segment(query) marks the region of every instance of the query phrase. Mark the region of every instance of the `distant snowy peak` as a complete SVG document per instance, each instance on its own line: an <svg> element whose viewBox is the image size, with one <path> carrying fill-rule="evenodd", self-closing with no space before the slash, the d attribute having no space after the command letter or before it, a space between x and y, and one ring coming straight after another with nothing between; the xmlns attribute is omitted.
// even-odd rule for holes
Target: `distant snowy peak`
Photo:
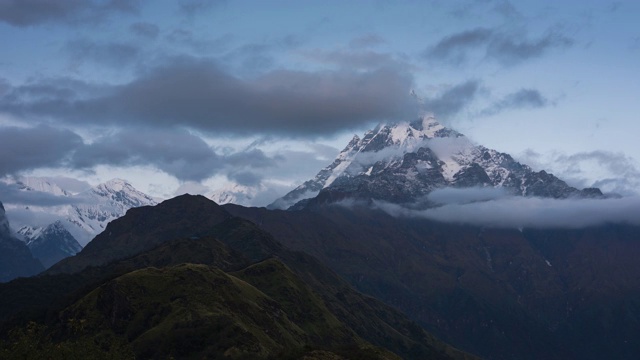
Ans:
<svg viewBox="0 0 640 360"><path fill-rule="evenodd" d="M56 184L45 178L35 177L22 177L14 181L10 179L8 181L9 184L13 183L17 185L20 189L28 191L37 191L46 193L58 196L73 196L70 192L66 191Z"/></svg>
<svg viewBox="0 0 640 360"><path fill-rule="evenodd" d="M449 187L500 187L515 195L561 198L572 196L601 196L599 189L586 189L582 191L569 186L561 180L543 171L536 172L527 166L517 162L509 155L475 144L461 134L438 123L433 116L425 116L417 121L380 125L373 130L366 132L362 138L356 136L328 167L321 170L315 178L304 183L272 204L271 208L287 208L302 200L317 197L319 202L348 197L382 200L397 203L413 203L438 188Z"/></svg>
<svg viewBox="0 0 640 360"><path fill-rule="evenodd" d="M72 256L82 250L82 247L66 228L60 220L58 220L37 232L36 236L29 239L27 245L33 255L47 268L59 261L67 257Z"/></svg>
<svg viewBox="0 0 640 360"><path fill-rule="evenodd" d="M137 190L129 183L125 180L119 179L112 179L89 190L90 194L122 205L127 208L149 205L155 205L156 201L151 197Z"/></svg>
<svg viewBox="0 0 640 360"><path fill-rule="evenodd" d="M259 187L253 187L236 184L232 184L221 188L207 195L208 198L221 205L230 203L247 206L251 204L253 199L260 190L263 190Z"/></svg>
<svg viewBox="0 0 640 360"><path fill-rule="evenodd" d="M59 220L61 225L65 227L80 244L84 245L104 229L109 222L124 215L129 208L157 204L155 199L137 190L127 180L117 179L111 180L79 193L72 194L64 190L53 182L45 178L25 177L13 182L24 191L38 191L69 198L66 204L61 201L61 205L55 206L40 206L32 205L27 208L33 213L33 218L40 219L47 219L46 223L42 221L38 224L15 224L19 228L18 233L27 243L38 237L42 231L48 227L52 218ZM24 205L12 203L12 207L25 209Z"/></svg>

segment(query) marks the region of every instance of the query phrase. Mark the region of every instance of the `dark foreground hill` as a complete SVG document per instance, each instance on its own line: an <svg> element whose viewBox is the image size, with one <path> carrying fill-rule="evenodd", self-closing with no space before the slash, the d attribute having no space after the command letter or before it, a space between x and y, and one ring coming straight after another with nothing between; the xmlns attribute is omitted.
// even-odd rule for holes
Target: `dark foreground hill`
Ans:
<svg viewBox="0 0 640 360"><path fill-rule="evenodd" d="M313 210L286 211L225 205L225 209L237 216L247 218L278 238L287 247L313 255L347 280L357 289L399 309L441 338L455 346L491 359L640 359L640 343L636 339L640 331L640 228L626 225L611 225L572 230L488 229L471 226L438 223L421 219L395 218L383 212L365 208L332 206L318 207Z"/></svg>
<svg viewBox="0 0 640 360"><path fill-rule="evenodd" d="M204 197L184 195L156 206L132 209L124 217L110 223L102 234L78 254L52 267L46 274L0 285L0 316L3 326L0 358L196 358L269 359L303 358L308 359L470 359L474 358L441 342L396 310L371 297L362 295L314 258L304 253L291 251L251 222L234 216Z"/></svg>

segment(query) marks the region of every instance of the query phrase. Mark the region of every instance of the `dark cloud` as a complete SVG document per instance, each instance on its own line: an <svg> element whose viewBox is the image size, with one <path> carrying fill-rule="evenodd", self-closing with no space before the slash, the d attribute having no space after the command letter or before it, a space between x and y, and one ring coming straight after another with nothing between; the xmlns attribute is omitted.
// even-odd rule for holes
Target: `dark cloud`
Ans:
<svg viewBox="0 0 640 360"><path fill-rule="evenodd" d="M249 171L241 171L237 172L231 172L228 176L229 179L234 181L239 184L245 186L259 186L262 181L263 177L253 172Z"/></svg>
<svg viewBox="0 0 640 360"><path fill-rule="evenodd" d="M414 79L406 72L388 68L365 71L344 70L311 72L279 70L249 79L238 78L224 71L215 62L190 58L181 58L159 67L149 69L130 83L117 86L104 85L99 93L86 94L80 99L59 98L33 99L18 96L23 86L15 87L0 99L0 110L20 117L46 117L73 124L126 125L145 125L165 127L180 125L208 132L242 135L259 133L292 136L321 136L379 121L411 118L415 116L417 103L408 93ZM433 103L445 114L460 106L461 100L453 98L460 95L464 100L475 92L478 84L471 82L454 88Z"/></svg>
<svg viewBox="0 0 640 360"><path fill-rule="evenodd" d="M438 61L446 62L453 65L460 65L467 62L473 56L478 55L482 58L494 61L506 66L515 65L524 61L542 56L546 52L554 48L565 48L573 45L573 40L556 31L550 31L538 39L528 40L521 34L500 32L495 29L483 28L478 28L464 31L444 37L436 44L424 52L424 56L428 59Z"/></svg>
<svg viewBox="0 0 640 360"><path fill-rule="evenodd" d="M272 167L277 165L278 160L282 159L279 157L268 157L262 150L258 149L249 149L244 151L235 153L229 154L225 156L225 163L231 166L238 168L242 167L257 168L265 168Z"/></svg>
<svg viewBox="0 0 640 360"><path fill-rule="evenodd" d="M425 56L429 58L448 62L457 65L467 61L469 51L480 47L487 44L495 35L494 30L485 28L476 28L476 29L464 31L451 35L445 37L436 44L425 52Z"/></svg>
<svg viewBox="0 0 640 360"><path fill-rule="evenodd" d="M115 13L137 13L139 1L119 0L100 1L78 0L66 0L62 1L48 0L0 0L0 20L14 26L21 27L32 26L47 23L60 23L73 24L100 21Z"/></svg>
<svg viewBox="0 0 640 360"><path fill-rule="evenodd" d="M545 107L550 104L550 101L541 94L538 90L532 89L521 89L513 93L507 95L502 99L496 102L487 108L481 111L479 115L487 116L494 115L503 111L513 109L519 109L523 108L532 109Z"/></svg>
<svg viewBox="0 0 640 360"><path fill-rule="evenodd" d="M106 135L78 149L67 166L83 170L91 170L98 165L123 166L152 166L183 181L200 181L221 173L227 173L234 170L240 176L252 169L262 169L276 166L278 159L269 157L258 149L227 153L218 153L200 137L182 129L168 129L137 128L133 129L123 129L117 132ZM250 178L244 176L245 181Z"/></svg>
<svg viewBox="0 0 640 360"><path fill-rule="evenodd" d="M486 54L490 58L494 59L504 65L513 65L527 60L533 58L539 57L552 48L565 48L573 45L573 40L563 35L556 32L549 32L544 36L536 40L530 41L520 41L515 37L500 37L489 43Z"/></svg>
<svg viewBox="0 0 640 360"><path fill-rule="evenodd" d="M84 39L72 41L66 44L65 48L71 57L71 61L74 66L78 66L84 62L89 61L100 64L113 67L119 69L134 62L138 57L140 50L138 46L131 44L114 42L102 43L95 42Z"/></svg>
<svg viewBox="0 0 640 360"><path fill-rule="evenodd" d="M74 79L61 77L59 78L35 78L20 86L14 87L10 86L5 89L1 95L0 102L17 102L15 103L26 102L70 101L102 94L105 87L89 83Z"/></svg>
<svg viewBox="0 0 640 360"><path fill-rule="evenodd" d="M435 114L439 118L446 119L449 117L458 113L465 108L468 104L474 100L480 88L480 83L475 80L471 80L452 87L440 95L436 97L423 100L423 104L425 109Z"/></svg>
<svg viewBox="0 0 640 360"><path fill-rule="evenodd" d="M82 169L90 169L97 165L127 166L142 165L151 165L182 180L203 180L213 175L223 167L222 161L218 156L201 138L191 134L184 130L167 131L155 129L127 129L103 137L85 146L75 154L70 165Z"/></svg>
<svg viewBox="0 0 640 360"><path fill-rule="evenodd" d="M6 127L0 128L0 154L2 154L0 161L0 176L41 167L57 167L63 165L75 149L82 145L82 140L80 136L68 130L59 129L43 125L31 128Z"/></svg>
<svg viewBox="0 0 640 360"><path fill-rule="evenodd" d="M359 49L373 47L385 43L385 39L380 36L376 34L368 34L352 39L349 43L349 47L355 49Z"/></svg>
<svg viewBox="0 0 640 360"><path fill-rule="evenodd" d="M130 25L129 28L131 32L138 36L150 39L156 39L159 34L160 30L158 26L154 24L146 22L137 22Z"/></svg>
<svg viewBox="0 0 640 360"><path fill-rule="evenodd" d="M6 204L19 204L22 206L40 206L44 207L83 203L85 199L79 196L69 197L71 196L60 196L49 193L37 191L28 191L22 190L20 185L16 184L8 184L0 181L0 199Z"/></svg>

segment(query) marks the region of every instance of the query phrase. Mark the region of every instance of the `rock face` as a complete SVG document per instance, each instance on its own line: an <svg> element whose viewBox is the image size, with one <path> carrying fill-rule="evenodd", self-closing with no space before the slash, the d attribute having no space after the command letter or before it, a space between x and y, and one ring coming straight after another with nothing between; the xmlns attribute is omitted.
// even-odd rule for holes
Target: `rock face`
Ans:
<svg viewBox="0 0 640 360"><path fill-rule="evenodd" d="M427 116L416 122L381 125L365 134L362 138L355 136L330 166L321 170L314 179L307 181L270 205L270 208L288 208L300 201L318 196L318 201L336 200L347 198L382 200L395 203L412 203L422 198L435 189L445 187L491 187L502 188L513 195L564 198L575 196L603 196L599 189L577 190L546 171L536 172L529 167L516 161L509 155L473 143L461 134L440 124L432 117ZM298 205L297 208L306 206L307 201Z"/></svg>
<svg viewBox="0 0 640 360"><path fill-rule="evenodd" d="M27 244L33 255L47 268L67 257L72 256L79 252L82 248L73 236L67 231L62 222L58 220L39 231L31 235L30 239Z"/></svg>
<svg viewBox="0 0 640 360"><path fill-rule="evenodd" d="M44 270L42 264L32 256L27 246L21 241L15 238L11 235L9 223L5 215L5 209L0 201L0 282L6 282L18 277L25 277L34 275Z"/></svg>

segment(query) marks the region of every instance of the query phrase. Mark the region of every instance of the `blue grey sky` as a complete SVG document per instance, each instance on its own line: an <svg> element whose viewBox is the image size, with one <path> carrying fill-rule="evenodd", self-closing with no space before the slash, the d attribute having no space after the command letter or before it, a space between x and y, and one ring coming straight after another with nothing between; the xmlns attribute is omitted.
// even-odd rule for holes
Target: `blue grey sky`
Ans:
<svg viewBox="0 0 640 360"><path fill-rule="evenodd" d="M206 193L236 184L254 188L253 205L264 205L309 178L329 163L352 136L383 122L414 120L421 111L433 112L440 121L484 145L508 153L537 169L548 169L577 187L594 186L620 193L637 193L640 187L638 135L640 131L640 1L502 1L498 0L368 1L235 1L231 0L137 1L115 0L0 0L0 175L68 176L94 184L118 176L129 180L140 190L165 198L185 191ZM410 94L411 89L425 101L422 110Z"/></svg>

